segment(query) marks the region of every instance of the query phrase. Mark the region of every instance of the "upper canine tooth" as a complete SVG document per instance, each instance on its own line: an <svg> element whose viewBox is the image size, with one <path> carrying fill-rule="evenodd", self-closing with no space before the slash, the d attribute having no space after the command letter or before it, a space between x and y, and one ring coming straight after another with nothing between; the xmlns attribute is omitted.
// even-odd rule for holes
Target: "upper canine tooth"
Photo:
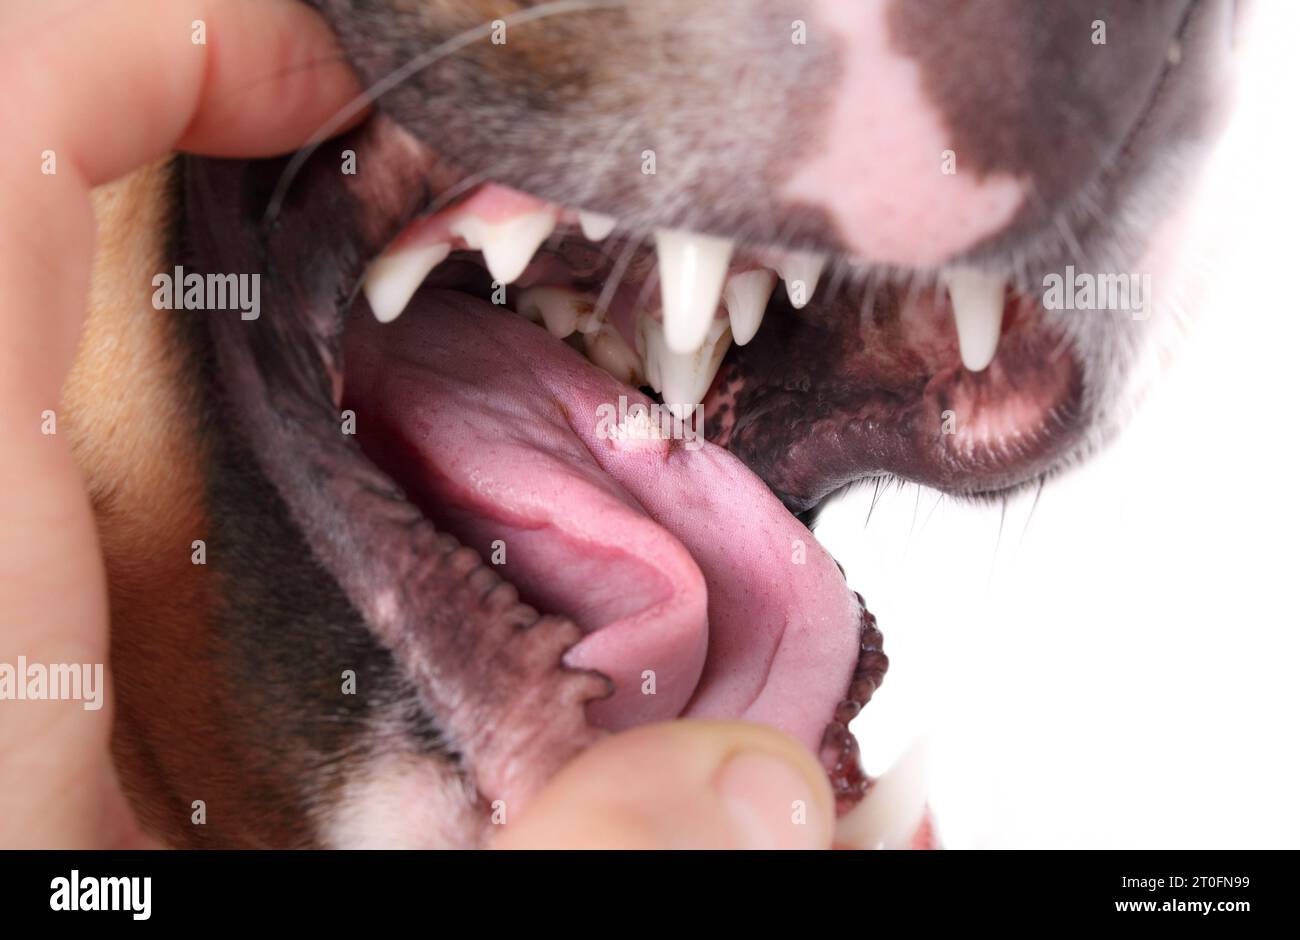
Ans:
<svg viewBox="0 0 1300 940"><path fill-rule="evenodd" d="M591 295L563 287L547 286L525 288L518 293L517 312L531 320L540 319L551 334L561 340L578 330L585 334L593 332L601 326L594 316L595 301Z"/></svg>
<svg viewBox="0 0 1300 940"><path fill-rule="evenodd" d="M743 346L751 340L758 330L768 303L775 288L776 275L767 269L758 269L733 275L728 279L724 288L723 301L728 313L732 336L735 343Z"/></svg>
<svg viewBox="0 0 1300 940"><path fill-rule="evenodd" d="M774 266L786 285L787 293L793 306L797 309L804 307L812 297L826 263L826 259L823 255L807 252L792 251L782 253L777 258Z"/></svg>
<svg viewBox="0 0 1300 940"><path fill-rule="evenodd" d="M499 222L487 222L473 215L464 215L449 226L450 233L463 237L468 247L481 250L488 270L494 279L502 284L512 283L524 272L539 246L551 235L557 223L557 212L551 207L517 215Z"/></svg>
<svg viewBox="0 0 1300 940"><path fill-rule="evenodd" d="M692 353L701 347L710 331L721 295L733 247L731 240L681 231L660 229L655 232L663 312L664 334L669 349L682 354Z"/></svg>
<svg viewBox="0 0 1300 940"><path fill-rule="evenodd" d="M714 320L701 346L691 353L676 352L667 342L664 326L652 317L643 316L638 324L641 331L639 338L643 351L646 375L652 386L661 392L665 404L680 417L687 417L686 409L701 404L716 375L731 341L730 327L725 319Z"/></svg>
<svg viewBox="0 0 1300 940"><path fill-rule="evenodd" d="M429 273L448 256L452 247L447 243L436 243L427 246L400 248L386 252L372 263L363 280L363 291L377 320L382 323L392 322L403 312L413 295Z"/></svg>
<svg viewBox="0 0 1300 940"><path fill-rule="evenodd" d="M963 365L972 372L978 372L986 368L995 356L1000 335L1005 297L1006 277L967 268L959 268L944 272L943 278L951 301Z"/></svg>
<svg viewBox="0 0 1300 940"><path fill-rule="evenodd" d="M613 217L598 213L580 210L578 214L580 228L586 238L592 241L600 241L607 237L616 226L617 220Z"/></svg>

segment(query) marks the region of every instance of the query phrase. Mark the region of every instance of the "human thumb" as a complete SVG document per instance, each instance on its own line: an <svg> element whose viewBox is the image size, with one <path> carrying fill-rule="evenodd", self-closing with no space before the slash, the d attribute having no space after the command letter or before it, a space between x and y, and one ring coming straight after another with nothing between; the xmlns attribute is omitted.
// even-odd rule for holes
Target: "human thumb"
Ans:
<svg viewBox="0 0 1300 940"><path fill-rule="evenodd" d="M731 848L829 848L833 829L833 801L829 781L811 753L790 737L763 726L740 722L680 720L638 728L609 736L571 762L497 835L496 848L611 848L650 849Z"/></svg>

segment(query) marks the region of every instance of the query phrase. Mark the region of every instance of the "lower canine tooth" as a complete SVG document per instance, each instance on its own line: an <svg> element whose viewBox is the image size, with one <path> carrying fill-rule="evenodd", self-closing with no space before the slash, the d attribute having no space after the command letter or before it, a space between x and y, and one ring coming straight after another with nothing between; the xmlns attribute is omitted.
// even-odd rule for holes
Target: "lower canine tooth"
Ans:
<svg viewBox="0 0 1300 940"><path fill-rule="evenodd" d="M561 287L540 286L523 289L518 296L517 309L520 314L533 321L540 319L551 334L560 339L564 339L577 330L585 334L595 332L601 325L594 315L595 300L591 295Z"/></svg>
<svg viewBox="0 0 1300 940"><path fill-rule="evenodd" d="M600 241L607 237L616 226L617 220L613 217L593 212L579 211L578 215L580 228L586 238L591 241Z"/></svg>
<svg viewBox="0 0 1300 940"><path fill-rule="evenodd" d="M1005 296L1006 277L961 267L945 272L943 278L951 301L963 365L973 373L986 368L995 356L1000 335Z"/></svg>
<svg viewBox="0 0 1300 940"><path fill-rule="evenodd" d="M494 279L502 284L512 283L524 272L539 246L554 232L557 221L557 212L550 207L518 215L500 222L487 222L473 215L467 215L453 222L449 228L451 234L461 236L470 248L481 250L488 270Z"/></svg>
<svg viewBox="0 0 1300 940"><path fill-rule="evenodd" d="M814 294L826 261L825 256L807 252L785 252L777 260L775 267L785 284L792 306L799 309L805 306Z"/></svg>
<svg viewBox="0 0 1300 940"><path fill-rule="evenodd" d="M416 248L401 248L387 252L374 261L365 275L363 291L377 320L382 323L392 322L403 312L413 295L432 269L442 262L450 252L450 245L444 242Z"/></svg>
<svg viewBox="0 0 1300 940"><path fill-rule="evenodd" d="M730 326L725 319L715 319L701 346L693 352L684 354L673 350L668 344L663 324L654 318L643 314L638 324L647 380L662 396L664 401L674 413L684 417L684 409L699 405L710 387L731 342Z"/></svg>
<svg viewBox="0 0 1300 940"><path fill-rule="evenodd" d="M661 355L664 349L662 326L647 313L642 313L637 316L635 336L635 350L641 358L643 365L643 372L646 383L656 392L662 392L662 376L659 368Z"/></svg>
<svg viewBox="0 0 1300 940"><path fill-rule="evenodd" d="M712 328L733 248L731 240L676 230L657 230L655 234L663 312L664 335L669 348L680 354L691 354L700 348Z"/></svg>
<svg viewBox="0 0 1300 940"><path fill-rule="evenodd" d="M724 290L723 300L728 313L733 340L738 345L746 345L757 332L762 321L766 307L775 288L776 275L765 269L758 269L734 275L727 280Z"/></svg>
<svg viewBox="0 0 1300 940"><path fill-rule="evenodd" d="M836 821L835 846L860 849L909 849L925 817L927 794L924 749L920 743L914 743L883 775L875 780L866 795L858 805Z"/></svg>

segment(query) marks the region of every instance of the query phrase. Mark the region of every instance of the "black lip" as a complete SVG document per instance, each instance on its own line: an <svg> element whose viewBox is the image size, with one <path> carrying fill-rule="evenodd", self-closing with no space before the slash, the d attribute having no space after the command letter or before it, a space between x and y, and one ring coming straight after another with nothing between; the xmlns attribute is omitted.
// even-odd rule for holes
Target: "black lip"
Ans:
<svg viewBox="0 0 1300 940"><path fill-rule="evenodd" d="M707 408L707 437L728 447L750 466L795 513L808 513L839 489L865 478L888 476L925 484L955 495L985 495L1005 491L1041 478L1078 447L1087 427L1082 373L1071 350L1052 326L1029 314L1004 332L993 367L980 374L969 373L956 362L938 362L909 347L897 325L906 289L876 291L872 308L864 314L859 295L821 293L804 311L795 311L778 295L758 335L749 345L730 350ZM1044 420L1025 432L1014 448L955 447L958 437L943 433L944 419L959 395L994 410L1011 395L1037 400Z"/></svg>

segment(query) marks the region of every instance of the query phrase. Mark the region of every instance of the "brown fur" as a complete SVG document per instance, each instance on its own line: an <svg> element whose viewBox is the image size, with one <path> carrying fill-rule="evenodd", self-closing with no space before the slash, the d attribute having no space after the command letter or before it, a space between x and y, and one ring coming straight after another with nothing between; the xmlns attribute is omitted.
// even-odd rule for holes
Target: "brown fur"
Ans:
<svg viewBox="0 0 1300 940"><path fill-rule="evenodd" d="M122 778L136 808L165 806L170 798L152 755L193 753L205 744L177 736L180 723L135 721L133 710L147 708L162 714L185 706L202 686L213 593L205 568L191 563L192 540L205 538L208 525L204 510L195 402L183 374L184 362L173 336L173 312L153 310L151 278L163 269L172 205L169 165L160 162L95 192L98 240L89 307L77 359L64 388L66 423L93 502L110 591L113 671L119 692L113 748ZM189 802L176 806L176 819L151 819L145 823L165 833L190 816Z"/></svg>

